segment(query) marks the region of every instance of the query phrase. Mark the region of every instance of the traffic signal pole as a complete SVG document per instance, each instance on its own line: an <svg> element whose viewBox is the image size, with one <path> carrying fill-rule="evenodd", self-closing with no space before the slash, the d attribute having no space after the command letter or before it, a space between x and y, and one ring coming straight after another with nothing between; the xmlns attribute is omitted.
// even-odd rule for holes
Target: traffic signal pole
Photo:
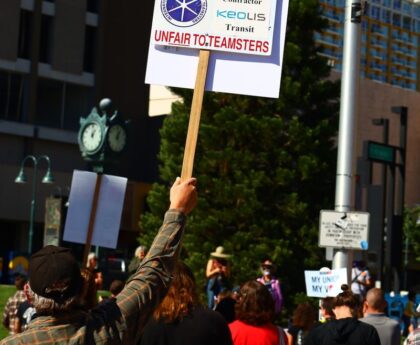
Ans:
<svg viewBox="0 0 420 345"><path fill-rule="evenodd" d="M335 202L335 210L342 212L351 211L351 203L353 179L353 159L356 115L358 106L359 70L362 9L362 5L360 0L346 0L344 31L341 89L339 131L338 138L338 147ZM353 252L340 248L335 248L332 265L333 269L348 267L349 282L350 282Z"/></svg>

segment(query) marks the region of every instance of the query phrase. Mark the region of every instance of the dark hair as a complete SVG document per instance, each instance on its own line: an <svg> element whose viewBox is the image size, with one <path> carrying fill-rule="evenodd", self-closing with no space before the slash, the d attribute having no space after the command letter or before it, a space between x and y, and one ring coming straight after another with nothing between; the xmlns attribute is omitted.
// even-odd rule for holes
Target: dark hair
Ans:
<svg viewBox="0 0 420 345"><path fill-rule="evenodd" d="M262 256L261 263L262 265L265 261L269 261L273 263L273 261L271 257L269 256L264 256L263 258Z"/></svg>
<svg viewBox="0 0 420 345"><path fill-rule="evenodd" d="M301 328L305 331L308 331L314 325L316 318L316 313L314 308L310 303L306 302L304 303L298 304L298 305L293 314L292 324L297 327Z"/></svg>
<svg viewBox="0 0 420 345"><path fill-rule="evenodd" d="M413 290L409 290L408 295L409 296L407 296L410 301L414 301L416 296L416 292Z"/></svg>
<svg viewBox="0 0 420 345"><path fill-rule="evenodd" d="M16 274L15 279L15 285L18 291L19 290L23 290L25 285L27 281L26 277L24 275L20 274Z"/></svg>
<svg viewBox="0 0 420 345"><path fill-rule="evenodd" d="M333 310L334 304L334 298L332 297L326 297L321 299L321 308L325 309L327 314L333 317L335 317Z"/></svg>
<svg viewBox="0 0 420 345"><path fill-rule="evenodd" d="M255 280L251 280L242 285L239 292L240 296L239 300L235 307L236 314L236 318L248 324L255 325L261 325L272 321L274 317L274 305L272 296L267 288L262 284Z"/></svg>
<svg viewBox="0 0 420 345"><path fill-rule="evenodd" d="M97 288L95 282L95 277L93 272L87 268L83 268L79 271L82 277L82 286L80 295L81 299L81 303L84 308L89 310L94 307L97 303Z"/></svg>
<svg viewBox="0 0 420 345"><path fill-rule="evenodd" d="M194 276L190 268L184 263L179 260L175 267L173 275L173 280L165 297L160 304L155 310L153 314L154 319L157 320L162 319L167 322L173 322L181 319L188 314L193 307L199 304L199 300L196 287Z"/></svg>
<svg viewBox="0 0 420 345"><path fill-rule="evenodd" d="M353 316L356 316L358 310L360 306L360 302L358 298L349 290L349 286L347 284L343 284L340 289L344 292L338 294L334 299L333 307L347 306L350 309Z"/></svg>
<svg viewBox="0 0 420 345"><path fill-rule="evenodd" d="M124 286L124 282L120 280L113 280L110 285L109 291L115 296L117 295L123 290Z"/></svg>

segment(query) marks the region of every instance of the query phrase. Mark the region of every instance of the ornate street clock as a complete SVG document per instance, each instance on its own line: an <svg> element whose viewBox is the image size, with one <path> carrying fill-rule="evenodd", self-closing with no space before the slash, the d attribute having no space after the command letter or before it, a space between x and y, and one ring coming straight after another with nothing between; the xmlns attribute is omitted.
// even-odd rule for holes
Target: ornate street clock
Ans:
<svg viewBox="0 0 420 345"><path fill-rule="evenodd" d="M121 155L125 150L127 146L127 126L128 122L123 119L115 109L110 116L112 102L108 99L102 99L99 105L100 113L95 106L86 118L80 117L80 127L78 135L78 141L82 157L87 161L91 163L94 171L103 172L105 164L118 162Z"/></svg>

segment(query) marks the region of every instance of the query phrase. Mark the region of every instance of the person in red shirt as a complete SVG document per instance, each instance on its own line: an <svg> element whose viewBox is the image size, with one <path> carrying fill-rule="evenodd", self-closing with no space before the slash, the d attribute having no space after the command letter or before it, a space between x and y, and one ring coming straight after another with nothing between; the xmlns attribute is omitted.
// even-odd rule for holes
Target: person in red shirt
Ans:
<svg viewBox="0 0 420 345"><path fill-rule="evenodd" d="M235 311L237 320L229 324L230 329L234 345L287 345L288 341L285 333L282 328L273 324L275 313L273 299L267 287L257 281L253 280L244 284L240 289L239 296L239 300L236 305Z"/></svg>

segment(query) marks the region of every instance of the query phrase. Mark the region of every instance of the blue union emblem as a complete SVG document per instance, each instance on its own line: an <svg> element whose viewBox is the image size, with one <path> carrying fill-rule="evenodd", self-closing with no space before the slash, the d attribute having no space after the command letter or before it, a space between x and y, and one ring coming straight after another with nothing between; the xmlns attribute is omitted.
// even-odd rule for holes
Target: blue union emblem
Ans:
<svg viewBox="0 0 420 345"><path fill-rule="evenodd" d="M207 8L207 0L161 0L161 10L163 14L167 21L176 26L186 27L195 25L203 18L206 12Z"/></svg>

